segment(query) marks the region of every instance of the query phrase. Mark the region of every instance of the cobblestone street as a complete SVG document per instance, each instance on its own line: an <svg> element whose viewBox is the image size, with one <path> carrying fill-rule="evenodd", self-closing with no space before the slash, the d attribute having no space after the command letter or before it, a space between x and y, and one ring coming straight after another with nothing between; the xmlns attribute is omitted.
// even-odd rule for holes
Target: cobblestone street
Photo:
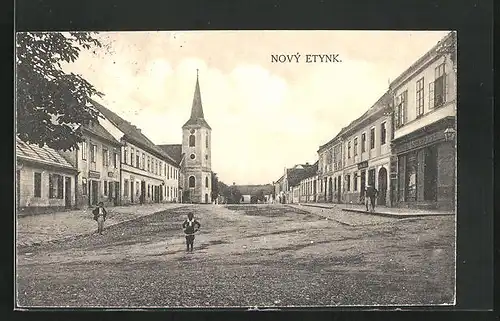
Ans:
<svg viewBox="0 0 500 321"><path fill-rule="evenodd" d="M88 235L75 238L66 242L20 247L18 252L17 283L18 302L20 306L110 307L241 306L245 307L368 305L420 305L453 303L454 297L455 221L453 216L396 219L330 210L328 219L317 209L275 205L193 205L187 207L175 208L110 227L103 236ZM184 238L180 226L190 208L203 226L196 237L194 254L185 253Z"/></svg>

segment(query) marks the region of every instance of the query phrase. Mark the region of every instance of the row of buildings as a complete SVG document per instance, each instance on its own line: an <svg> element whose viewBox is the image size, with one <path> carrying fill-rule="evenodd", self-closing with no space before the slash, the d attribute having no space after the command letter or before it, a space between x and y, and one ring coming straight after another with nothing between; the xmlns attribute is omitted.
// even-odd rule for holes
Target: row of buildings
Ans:
<svg viewBox="0 0 500 321"><path fill-rule="evenodd" d="M150 203L175 202L210 203L212 199L211 186L211 129L204 117L198 77L197 78L190 119L182 126L183 138L182 144L164 145L155 145L140 129L97 102L91 102L101 115L99 121L82 127L83 139L74 150L67 151L55 150L46 146L28 144L16 137L16 200L19 213L36 213L56 210L94 206L101 201L107 206Z"/></svg>
<svg viewBox="0 0 500 321"><path fill-rule="evenodd" d="M389 89L361 116L342 129L336 136L318 149L318 161L314 164L297 165L284 171L283 175L274 183L276 201L283 203L326 202L343 203L363 203L365 188L370 183L379 191L377 205L408 207L454 209L455 205L456 150L455 133L457 97L456 74L456 34L452 31L436 45L390 83Z"/></svg>

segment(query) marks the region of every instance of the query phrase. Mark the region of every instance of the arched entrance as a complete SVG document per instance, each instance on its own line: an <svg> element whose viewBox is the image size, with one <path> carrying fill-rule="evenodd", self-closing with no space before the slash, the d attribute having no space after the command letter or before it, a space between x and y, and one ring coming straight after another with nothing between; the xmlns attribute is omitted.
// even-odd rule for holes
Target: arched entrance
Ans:
<svg viewBox="0 0 500 321"><path fill-rule="evenodd" d="M381 167L378 174L378 201L378 205L386 205L387 184L387 170L383 167Z"/></svg>

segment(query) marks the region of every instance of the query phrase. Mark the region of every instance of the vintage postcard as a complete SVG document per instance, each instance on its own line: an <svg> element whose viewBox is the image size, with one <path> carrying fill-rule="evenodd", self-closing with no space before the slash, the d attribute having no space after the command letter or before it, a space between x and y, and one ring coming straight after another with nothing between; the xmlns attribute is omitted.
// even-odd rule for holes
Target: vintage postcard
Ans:
<svg viewBox="0 0 500 321"><path fill-rule="evenodd" d="M42 307L87 308L255 308L455 305L456 299L456 196L457 34L452 31L162 31L154 32L29 32L16 34L16 214L16 300L18 309Z"/></svg>

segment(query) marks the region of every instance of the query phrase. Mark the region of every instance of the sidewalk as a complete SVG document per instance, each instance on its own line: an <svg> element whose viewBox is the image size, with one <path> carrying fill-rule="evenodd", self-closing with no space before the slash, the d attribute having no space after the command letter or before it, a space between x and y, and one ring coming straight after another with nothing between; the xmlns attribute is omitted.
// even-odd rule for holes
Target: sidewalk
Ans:
<svg viewBox="0 0 500 321"><path fill-rule="evenodd" d="M93 234L96 230L96 223L93 219L92 208L86 209L27 216L17 217L17 246L23 246L34 245L49 242L62 240L80 235ZM105 225L105 228L124 222L153 214L160 211L176 208L188 205L179 203L164 203L160 204L150 204L129 206L107 207L108 214Z"/></svg>
<svg viewBox="0 0 500 321"><path fill-rule="evenodd" d="M324 203L304 203L300 205L306 206L322 208L327 209L342 209L342 211L359 213L380 216L399 218L420 217L429 216L433 216L454 215L455 213L451 211L433 210L422 210L416 209L402 208L379 206L375 208L375 212L368 212L364 205L354 204L346 204Z"/></svg>

